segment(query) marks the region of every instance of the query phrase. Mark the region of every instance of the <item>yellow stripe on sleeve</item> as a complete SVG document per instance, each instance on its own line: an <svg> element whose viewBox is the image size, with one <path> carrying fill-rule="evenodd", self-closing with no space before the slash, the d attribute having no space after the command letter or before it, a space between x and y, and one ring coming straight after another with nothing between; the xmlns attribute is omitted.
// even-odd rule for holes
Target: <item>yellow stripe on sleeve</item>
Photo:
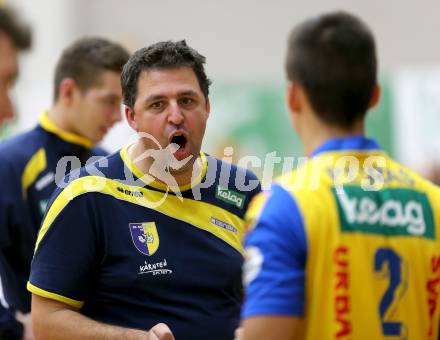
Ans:
<svg viewBox="0 0 440 340"><path fill-rule="evenodd" d="M79 301L65 297L61 295L47 291L35 286L30 282L28 280L27 285L27 289L32 293L39 296L50 299L58 301L79 309L83 306L84 302L83 301Z"/></svg>

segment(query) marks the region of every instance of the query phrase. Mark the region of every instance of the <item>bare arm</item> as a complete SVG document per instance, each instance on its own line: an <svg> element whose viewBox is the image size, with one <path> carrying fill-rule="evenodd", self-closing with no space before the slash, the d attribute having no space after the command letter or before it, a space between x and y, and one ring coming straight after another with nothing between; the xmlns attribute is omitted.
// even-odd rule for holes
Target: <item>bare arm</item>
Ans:
<svg viewBox="0 0 440 340"><path fill-rule="evenodd" d="M260 316L256 317L251 317L243 321L243 325L241 329L236 332L236 340L256 340L260 339L271 340L287 340L302 339L301 331L301 319L296 317L270 316Z"/></svg>
<svg viewBox="0 0 440 340"><path fill-rule="evenodd" d="M174 340L173 335L166 325L162 324L158 324L148 331L118 327L98 322L80 314L78 309L63 303L32 294L32 321L34 334L36 340L42 339L47 340L72 340L77 339L86 340L90 339L97 340L103 339L108 340Z"/></svg>

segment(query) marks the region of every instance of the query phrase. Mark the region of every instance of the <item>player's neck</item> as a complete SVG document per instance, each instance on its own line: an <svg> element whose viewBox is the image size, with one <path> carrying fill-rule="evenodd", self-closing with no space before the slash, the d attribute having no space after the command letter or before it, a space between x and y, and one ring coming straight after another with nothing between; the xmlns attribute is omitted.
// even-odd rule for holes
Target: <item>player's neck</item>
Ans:
<svg viewBox="0 0 440 340"><path fill-rule="evenodd" d="M48 117L51 122L58 128L64 131L71 133L77 134L75 130L73 129L68 120L68 118L65 109L58 104L55 104L48 112Z"/></svg>
<svg viewBox="0 0 440 340"><path fill-rule="evenodd" d="M301 136L304 144L305 155L309 156L322 144L328 140L336 138L342 138L351 136L356 135L364 135L364 123L362 119L354 124L351 128L347 129L334 126L330 126L322 123L318 121L311 124L307 127Z"/></svg>

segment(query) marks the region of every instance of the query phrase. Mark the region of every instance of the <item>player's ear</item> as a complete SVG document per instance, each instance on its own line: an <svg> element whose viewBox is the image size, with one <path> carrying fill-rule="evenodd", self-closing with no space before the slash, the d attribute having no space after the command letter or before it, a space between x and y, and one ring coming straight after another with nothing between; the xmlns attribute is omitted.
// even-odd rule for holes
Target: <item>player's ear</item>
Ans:
<svg viewBox="0 0 440 340"><path fill-rule="evenodd" d="M290 113L299 113L301 110L300 92L300 88L298 84L292 81L288 81L287 86L287 91L286 95L288 110L289 108Z"/></svg>
<svg viewBox="0 0 440 340"><path fill-rule="evenodd" d="M131 128L137 132L138 132L138 124L136 120L135 119L135 114L134 110L130 107L126 105L124 105L124 111L126 119Z"/></svg>
<svg viewBox="0 0 440 340"><path fill-rule="evenodd" d="M377 105L380 99L381 92L381 88L379 84L376 84L373 89L372 94L368 107L368 109L370 109Z"/></svg>
<svg viewBox="0 0 440 340"><path fill-rule="evenodd" d="M78 89L75 82L72 78L66 78L62 79L58 87L58 100L60 100L65 103L69 103L72 102L75 93Z"/></svg>
<svg viewBox="0 0 440 340"><path fill-rule="evenodd" d="M209 97L206 97L206 104L205 109L207 113L207 117L209 117L210 111L210 102Z"/></svg>

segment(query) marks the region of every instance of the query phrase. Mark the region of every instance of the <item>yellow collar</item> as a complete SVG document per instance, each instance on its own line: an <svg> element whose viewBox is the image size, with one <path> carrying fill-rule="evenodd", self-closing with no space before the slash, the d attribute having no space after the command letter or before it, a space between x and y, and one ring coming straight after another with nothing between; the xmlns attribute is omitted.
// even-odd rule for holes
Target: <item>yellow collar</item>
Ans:
<svg viewBox="0 0 440 340"><path fill-rule="evenodd" d="M85 147L90 149L93 148L94 144L92 141L82 136L69 132L63 130L58 127L49 119L47 110L40 115L39 122L41 127L45 130L56 135L61 139L67 142L71 143L78 144Z"/></svg>
<svg viewBox="0 0 440 340"><path fill-rule="evenodd" d="M149 183L145 183L149 186L165 192L168 189L177 189L181 192L188 190L194 187L200 183L206 175L207 169L207 162L206 155L202 152L200 152L200 157L202 161L202 169L200 173L195 180L188 184L182 185L177 187L171 187L166 184L159 181L155 179L151 176L142 172L127 155L127 150L129 146L124 146L120 151L120 156L127 167L138 179L142 180L142 178L148 178Z"/></svg>

